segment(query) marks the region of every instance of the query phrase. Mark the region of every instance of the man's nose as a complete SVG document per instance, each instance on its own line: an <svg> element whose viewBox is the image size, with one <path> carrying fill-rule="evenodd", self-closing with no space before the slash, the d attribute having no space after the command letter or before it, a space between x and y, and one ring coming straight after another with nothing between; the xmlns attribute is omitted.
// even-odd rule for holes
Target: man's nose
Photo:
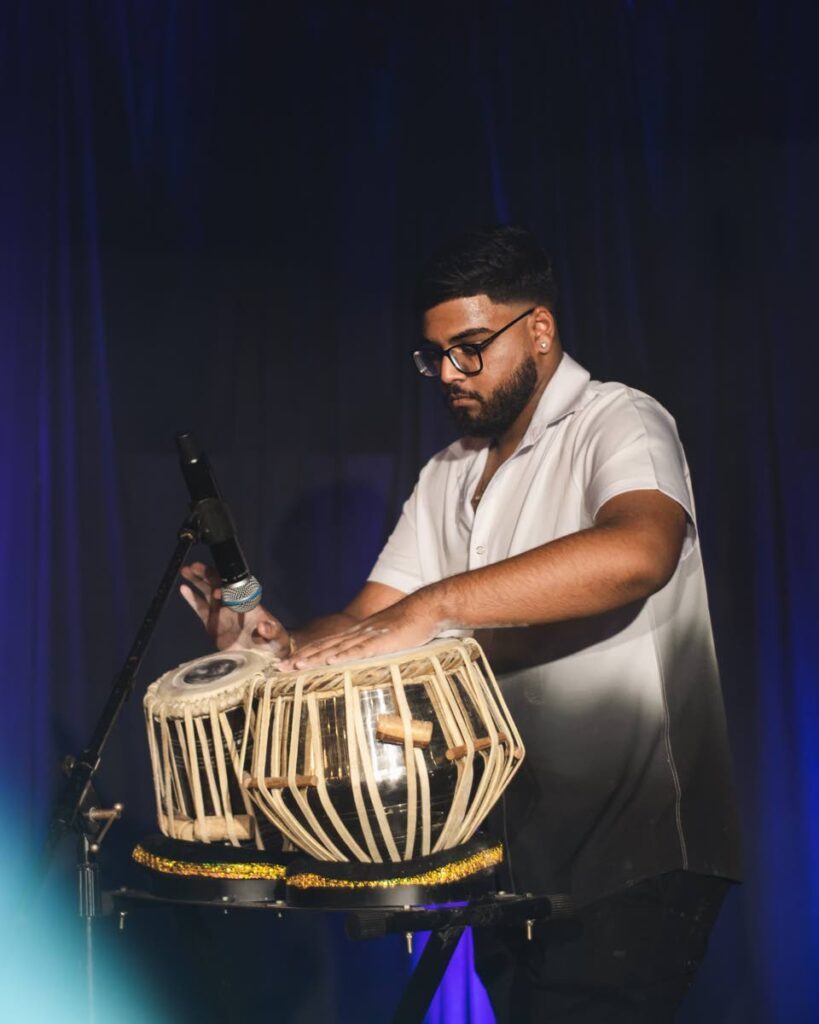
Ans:
<svg viewBox="0 0 819 1024"><path fill-rule="evenodd" d="M443 356L441 362L440 378L443 384L449 384L456 381L463 381L465 376L453 363L449 357Z"/></svg>

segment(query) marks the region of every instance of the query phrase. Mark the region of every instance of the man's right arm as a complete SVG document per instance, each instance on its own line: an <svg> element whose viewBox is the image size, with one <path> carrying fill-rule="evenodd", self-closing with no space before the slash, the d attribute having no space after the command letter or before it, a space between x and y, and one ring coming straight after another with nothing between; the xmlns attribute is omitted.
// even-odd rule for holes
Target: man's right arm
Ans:
<svg viewBox="0 0 819 1024"><path fill-rule="evenodd" d="M341 633L372 615L389 607L406 596L403 592L381 583L368 581L359 593L343 611L316 619L304 627L289 631L296 649L321 638Z"/></svg>

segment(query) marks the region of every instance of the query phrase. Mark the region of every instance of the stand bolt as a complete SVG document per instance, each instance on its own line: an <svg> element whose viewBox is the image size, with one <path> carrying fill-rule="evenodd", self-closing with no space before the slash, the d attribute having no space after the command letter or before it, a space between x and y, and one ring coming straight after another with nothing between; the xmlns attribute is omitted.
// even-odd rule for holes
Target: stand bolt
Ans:
<svg viewBox="0 0 819 1024"><path fill-rule="evenodd" d="M122 933L125 929L127 915L127 911L120 911L118 917L118 930Z"/></svg>
<svg viewBox="0 0 819 1024"><path fill-rule="evenodd" d="M533 919L527 919L525 922L526 931L526 935L527 941L532 941L533 937L533 927L535 923Z"/></svg>
<svg viewBox="0 0 819 1024"><path fill-rule="evenodd" d="M405 935L406 946L408 955L412 955L413 949L413 932L406 932Z"/></svg>

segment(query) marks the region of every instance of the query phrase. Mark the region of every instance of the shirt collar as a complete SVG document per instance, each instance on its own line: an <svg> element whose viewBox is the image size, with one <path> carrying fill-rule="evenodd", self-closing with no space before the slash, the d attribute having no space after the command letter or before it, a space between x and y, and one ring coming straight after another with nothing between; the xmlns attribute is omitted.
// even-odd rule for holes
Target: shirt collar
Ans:
<svg viewBox="0 0 819 1024"><path fill-rule="evenodd" d="M540 438L547 428L585 404L587 399L587 386L590 380L590 373L564 352L554 374L545 389L541 397L519 446L518 450L532 445Z"/></svg>

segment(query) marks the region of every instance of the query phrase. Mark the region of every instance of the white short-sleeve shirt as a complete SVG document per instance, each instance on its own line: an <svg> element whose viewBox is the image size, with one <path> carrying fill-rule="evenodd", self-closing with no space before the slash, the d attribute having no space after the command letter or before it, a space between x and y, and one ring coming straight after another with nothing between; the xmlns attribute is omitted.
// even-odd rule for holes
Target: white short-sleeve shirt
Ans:
<svg viewBox="0 0 819 1024"><path fill-rule="evenodd" d="M510 668L499 680L527 747L527 761L507 793L505 826L513 883L523 891L571 890L579 900L591 899L639 879L678 868L731 877L739 875L737 831L722 703L688 468L673 418L653 398L621 384L593 382L588 373L565 353L516 451L495 471L475 511L470 500L482 475L490 442L464 438L441 452L428 462L369 578L408 593L446 577L496 562L593 525L598 510L617 493L654 488L676 500L687 513L688 529L680 561L670 583L648 599L618 611L573 622L495 631L487 640Z"/></svg>

